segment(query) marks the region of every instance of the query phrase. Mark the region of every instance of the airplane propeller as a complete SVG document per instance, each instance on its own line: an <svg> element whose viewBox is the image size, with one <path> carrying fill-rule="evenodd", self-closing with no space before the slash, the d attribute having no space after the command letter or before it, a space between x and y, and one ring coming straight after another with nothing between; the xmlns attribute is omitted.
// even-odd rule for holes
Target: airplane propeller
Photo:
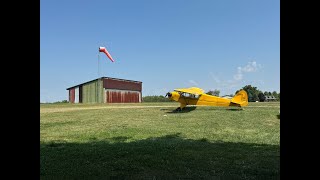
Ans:
<svg viewBox="0 0 320 180"><path fill-rule="evenodd" d="M169 92L164 96L167 97L168 95L169 98L173 95Z"/></svg>

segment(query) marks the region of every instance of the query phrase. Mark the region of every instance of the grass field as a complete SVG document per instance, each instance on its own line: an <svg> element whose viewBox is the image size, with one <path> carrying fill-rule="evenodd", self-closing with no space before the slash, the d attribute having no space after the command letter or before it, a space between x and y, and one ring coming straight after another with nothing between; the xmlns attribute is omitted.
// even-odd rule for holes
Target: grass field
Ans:
<svg viewBox="0 0 320 180"><path fill-rule="evenodd" d="M47 179L231 179L280 179L280 103L250 103L244 110L230 109L218 107L190 107L183 112L177 113L173 111L179 104L174 102L166 103L114 104L40 104L40 179Z"/></svg>

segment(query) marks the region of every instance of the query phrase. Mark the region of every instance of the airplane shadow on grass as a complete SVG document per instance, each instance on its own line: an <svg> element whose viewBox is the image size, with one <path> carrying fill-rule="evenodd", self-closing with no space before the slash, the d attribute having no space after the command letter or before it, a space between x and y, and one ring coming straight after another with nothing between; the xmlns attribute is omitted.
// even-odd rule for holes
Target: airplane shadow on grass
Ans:
<svg viewBox="0 0 320 180"><path fill-rule="evenodd" d="M177 108L165 108L159 109L162 111L166 111L166 113L185 113L190 112L196 109L198 107L194 106L188 106L186 107L182 110L177 110Z"/></svg>
<svg viewBox="0 0 320 180"><path fill-rule="evenodd" d="M40 142L40 179L148 179L214 179L223 177L234 179L280 179L280 150L279 145L273 145L246 143L220 142L210 142L204 138L198 140L182 138L180 133L160 137L156 137L130 142L130 137L122 136L104 140L90 140L84 143L73 143L61 141Z"/></svg>
<svg viewBox="0 0 320 180"><path fill-rule="evenodd" d="M242 111L244 109L240 108L228 108L225 110L230 111Z"/></svg>
<svg viewBox="0 0 320 180"><path fill-rule="evenodd" d="M186 107L181 110L179 110L179 111L175 109L167 112L165 113L187 113L192 111L196 109L198 107L194 106L190 106L192 107Z"/></svg>
<svg viewBox="0 0 320 180"><path fill-rule="evenodd" d="M194 110L196 110L197 107L195 106L188 106L186 107L182 110L181 111L177 111L176 109L165 108L159 109L163 111L164 110L169 111L165 113L186 113L190 112ZM237 108L221 107L212 107L214 108L210 107L206 107L205 111L206 110L211 111L220 111L224 110L231 111L241 111L245 109L241 108Z"/></svg>

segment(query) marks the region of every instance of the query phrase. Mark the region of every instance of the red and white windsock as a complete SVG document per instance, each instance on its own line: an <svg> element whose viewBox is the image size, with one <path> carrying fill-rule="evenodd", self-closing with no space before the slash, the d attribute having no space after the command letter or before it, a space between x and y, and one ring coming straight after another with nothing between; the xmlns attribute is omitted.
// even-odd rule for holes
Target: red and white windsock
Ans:
<svg viewBox="0 0 320 180"><path fill-rule="evenodd" d="M102 52L106 54L109 59L113 62L115 61L113 59L105 47L99 47L99 52Z"/></svg>

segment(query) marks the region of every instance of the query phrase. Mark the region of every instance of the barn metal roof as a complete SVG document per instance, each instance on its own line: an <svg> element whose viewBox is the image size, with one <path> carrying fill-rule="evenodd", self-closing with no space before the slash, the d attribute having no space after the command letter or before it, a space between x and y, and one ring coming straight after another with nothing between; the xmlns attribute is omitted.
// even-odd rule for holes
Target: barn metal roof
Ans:
<svg viewBox="0 0 320 180"><path fill-rule="evenodd" d="M124 81L138 83L143 83L141 81L137 81L124 79L115 78L109 77L102 77L89 81L76 85L68 88L65 90L68 90L75 87L89 83L100 79L110 79L120 81Z"/></svg>

